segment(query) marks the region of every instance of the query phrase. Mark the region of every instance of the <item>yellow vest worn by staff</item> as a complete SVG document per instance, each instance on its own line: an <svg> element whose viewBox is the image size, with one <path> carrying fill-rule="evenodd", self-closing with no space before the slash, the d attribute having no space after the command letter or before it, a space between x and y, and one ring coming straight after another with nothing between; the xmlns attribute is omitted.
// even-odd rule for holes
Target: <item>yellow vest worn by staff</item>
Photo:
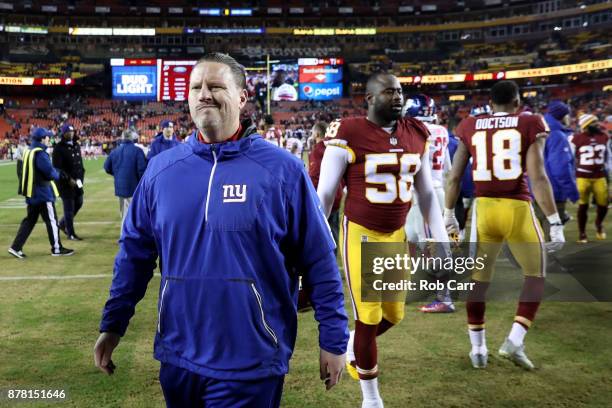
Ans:
<svg viewBox="0 0 612 408"><path fill-rule="evenodd" d="M34 188L35 180L35 166L34 162L36 153L43 150L39 147L31 149L26 149L23 156L23 165L21 177L21 191L24 196L28 198L32 197ZM56 185L54 181L50 180L50 184L53 190L55 197L59 197L59 192Z"/></svg>

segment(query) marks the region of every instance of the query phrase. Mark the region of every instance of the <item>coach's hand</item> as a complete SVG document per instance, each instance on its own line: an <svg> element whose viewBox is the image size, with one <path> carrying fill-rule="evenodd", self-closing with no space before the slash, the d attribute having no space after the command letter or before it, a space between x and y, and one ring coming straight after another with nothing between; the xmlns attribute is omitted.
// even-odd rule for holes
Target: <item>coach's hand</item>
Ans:
<svg viewBox="0 0 612 408"><path fill-rule="evenodd" d="M341 377L344 366L346 362L346 354L339 355L333 354L322 349L320 349L320 379L325 381L326 390L328 390L338 383Z"/></svg>
<svg viewBox="0 0 612 408"><path fill-rule="evenodd" d="M111 359L113 351L119 343L120 337L118 334L109 332L102 332L100 335L94 347L94 358L95 364L100 370L109 375L114 374L115 366Z"/></svg>

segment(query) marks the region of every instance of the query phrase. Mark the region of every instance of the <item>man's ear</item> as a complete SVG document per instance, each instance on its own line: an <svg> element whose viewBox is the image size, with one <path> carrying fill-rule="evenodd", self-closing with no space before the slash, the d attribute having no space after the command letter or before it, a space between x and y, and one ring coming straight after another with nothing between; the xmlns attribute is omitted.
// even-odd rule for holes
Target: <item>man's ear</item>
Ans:
<svg viewBox="0 0 612 408"><path fill-rule="evenodd" d="M248 100L248 91L245 89L243 89L240 94L240 109L244 108Z"/></svg>

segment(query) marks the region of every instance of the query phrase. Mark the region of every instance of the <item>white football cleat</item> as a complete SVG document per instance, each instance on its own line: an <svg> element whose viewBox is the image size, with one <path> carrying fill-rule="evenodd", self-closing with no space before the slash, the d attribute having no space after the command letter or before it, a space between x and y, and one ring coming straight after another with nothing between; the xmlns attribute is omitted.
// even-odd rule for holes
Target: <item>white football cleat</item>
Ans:
<svg viewBox="0 0 612 408"><path fill-rule="evenodd" d="M364 399L362 403L362 408L384 408L384 406L383 402L381 398L376 398L378 399Z"/></svg>
<svg viewBox="0 0 612 408"><path fill-rule="evenodd" d="M469 355L472 365L474 368L479 369L486 368L488 360L488 353L476 353L470 352Z"/></svg>
<svg viewBox="0 0 612 408"><path fill-rule="evenodd" d="M507 359L511 361L518 366L522 367L526 370L532 370L535 368L533 364L526 355L524 351L524 344L517 346L513 344L510 340L506 338L506 339L500 348L498 352L500 356Z"/></svg>

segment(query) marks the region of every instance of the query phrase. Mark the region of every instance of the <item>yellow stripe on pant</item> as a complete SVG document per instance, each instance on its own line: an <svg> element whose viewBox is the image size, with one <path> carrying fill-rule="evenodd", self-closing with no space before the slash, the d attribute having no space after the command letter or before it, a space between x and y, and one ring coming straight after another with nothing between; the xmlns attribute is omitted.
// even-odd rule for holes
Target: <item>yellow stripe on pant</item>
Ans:
<svg viewBox="0 0 612 408"><path fill-rule="evenodd" d="M371 230L350 221L344 216L342 231L342 253L346 278L352 302L355 319L365 324L374 325L380 323L383 317L388 321L394 324L398 323L403 319L405 302L361 302L361 242L405 242L405 232L403 227L391 233L385 233Z"/></svg>
<svg viewBox="0 0 612 408"><path fill-rule="evenodd" d="M531 203L526 201L506 198L478 197L474 203L475 208L473 213L476 216L472 220L472 239L476 240L477 249L476 256L483 257L485 266L482 270L474 269L472 279L483 282L490 282L493 276L495 262L504 242L508 244L513 256L521 267L525 276L544 277L546 266L543 232L533 210Z"/></svg>

